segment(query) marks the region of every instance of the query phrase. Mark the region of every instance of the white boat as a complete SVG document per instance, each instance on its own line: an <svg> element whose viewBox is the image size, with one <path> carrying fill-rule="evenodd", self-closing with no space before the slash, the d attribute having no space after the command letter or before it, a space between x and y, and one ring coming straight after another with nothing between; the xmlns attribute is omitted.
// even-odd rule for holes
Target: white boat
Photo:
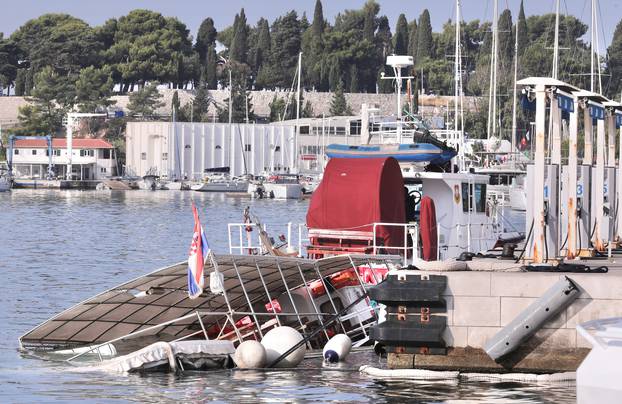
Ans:
<svg viewBox="0 0 622 404"><path fill-rule="evenodd" d="M576 326L578 333L592 345L592 349L577 370L577 403L582 404L596 403L600 404L619 403L622 395L622 365L622 317L609 318L589 321Z"/></svg>
<svg viewBox="0 0 622 404"><path fill-rule="evenodd" d="M239 177L231 177L225 173L217 173L206 177L203 183L198 184L191 187L192 190L202 192L248 192L249 182L247 179Z"/></svg>
<svg viewBox="0 0 622 404"><path fill-rule="evenodd" d="M263 184L264 190L266 197L273 199L300 199L302 195L302 191L303 187L300 183L298 175L290 174L273 174Z"/></svg>
<svg viewBox="0 0 622 404"><path fill-rule="evenodd" d="M12 180L6 175L0 175L0 192L3 192L10 191L12 187Z"/></svg>

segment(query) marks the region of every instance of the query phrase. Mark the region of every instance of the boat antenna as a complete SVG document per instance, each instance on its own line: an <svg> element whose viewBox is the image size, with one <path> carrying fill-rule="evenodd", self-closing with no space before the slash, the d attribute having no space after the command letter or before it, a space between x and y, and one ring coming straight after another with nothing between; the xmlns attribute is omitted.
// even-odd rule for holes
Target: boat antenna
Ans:
<svg viewBox="0 0 622 404"><path fill-rule="evenodd" d="M516 27L514 49L514 72L513 95L512 122L511 139L511 149L512 153L511 158L512 164L515 168L516 162L516 155L517 151L516 144L517 120L517 79L518 57L518 43L519 25L517 22Z"/></svg>

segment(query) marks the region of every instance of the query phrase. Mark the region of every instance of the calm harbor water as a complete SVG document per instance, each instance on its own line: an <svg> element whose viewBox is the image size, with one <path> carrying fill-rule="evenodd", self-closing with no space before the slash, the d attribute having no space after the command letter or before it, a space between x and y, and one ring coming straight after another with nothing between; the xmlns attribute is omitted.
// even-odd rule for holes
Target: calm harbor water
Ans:
<svg viewBox="0 0 622 404"><path fill-rule="evenodd" d="M248 205L266 223L303 222L309 202L236 199L218 195L171 191L132 191L124 192L16 190L0 194L0 274L3 288L0 294L0 403L60 402L199 402L216 400L221 402L330 401L365 402L493 402L550 403L575 402L575 386L539 385L515 383L422 383L400 380L375 380L356 371L361 364L379 363L379 359L371 353L358 353L338 367L322 367L320 359L307 359L301 368L289 371L226 371L207 373L132 375L97 373L77 373L65 364L31 357L18 351L18 337L56 313L103 290L166 265L185 260L192 230L191 197L198 206L212 248L218 252L227 252L227 222L241 222L243 208Z"/></svg>

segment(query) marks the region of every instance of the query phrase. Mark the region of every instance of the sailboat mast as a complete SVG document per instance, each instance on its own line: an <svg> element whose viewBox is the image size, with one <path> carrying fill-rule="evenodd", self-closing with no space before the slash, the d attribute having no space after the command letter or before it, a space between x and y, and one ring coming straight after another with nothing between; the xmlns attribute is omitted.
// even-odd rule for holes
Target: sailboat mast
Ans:
<svg viewBox="0 0 622 404"><path fill-rule="evenodd" d="M454 115L454 133L459 146L458 155L458 160L459 168L462 172L464 169L464 148L463 127L460 126L460 110L461 88L461 78L462 74L461 67L461 43L460 26L461 22L460 9L460 0L456 0L456 19L455 23L456 27L455 38L455 93L454 102L455 106Z"/></svg>
<svg viewBox="0 0 622 404"><path fill-rule="evenodd" d="M487 139L489 140L491 136L495 132L496 126L496 69L497 49L496 44L497 40L498 8L498 0L494 0L494 8L492 20L492 30L491 53L489 87L488 119L487 124Z"/></svg>
<svg viewBox="0 0 622 404"><path fill-rule="evenodd" d="M492 114L493 118L492 125L492 134L496 136L497 122L497 106L496 102L497 96L497 88L498 56L498 0L495 0L494 7L494 35L493 58L494 62L493 89L493 99Z"/></svg>
<svg viewBox="0 0 622 404"><path fill-rule="evenodd" d="M294 147L293 160L294 169L295 173L298 173L298 134L300 126L299 127L300 112L301 90L301 77L302 55L300 51L298 59L298 69L297 88L297 92L296 119L296 127L294 139Z"/></svg>
<svg viewBox="0 0 622 404"><path fill-rule="evenodd" d="M590 36L590 62L591 66L590 75L590 91L594 93L594 52L595 30L595 0L591 0L591 13Z"/></svg>
<svg viewBox="0 0 622 404"><path fill-rule="evenodd" d="M553 57L552 78L558 79L558 70L559 48L559 26L560 0L556 0L555 28L554 40Z"/></svg>
<svg viewBox="0 0 622 404"><path fill-rule="evenodd" d="M519 25L517 22L516 27L514 49L514 69L513 100L512 119L511 142L511 147L512 155L511 159L514 166L516 162L516 156L517 150L516 143L517 121L517 77L518 55L518 35Z"/></svg>

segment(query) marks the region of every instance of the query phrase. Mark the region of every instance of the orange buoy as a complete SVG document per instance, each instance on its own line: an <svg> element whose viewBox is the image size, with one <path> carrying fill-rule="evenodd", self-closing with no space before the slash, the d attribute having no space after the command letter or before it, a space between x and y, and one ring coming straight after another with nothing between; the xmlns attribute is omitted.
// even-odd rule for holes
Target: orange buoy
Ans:
<svg viewBox="0 0 622 404"><path fill-rule="evenodd" d="M422 259L428 261L432 261L437 259L437 251L438 247L437 242L438 238L437 233L437 228L435 208L434 202L428 195L421 198L420 207L420 229L422 249Z"/></svg>

